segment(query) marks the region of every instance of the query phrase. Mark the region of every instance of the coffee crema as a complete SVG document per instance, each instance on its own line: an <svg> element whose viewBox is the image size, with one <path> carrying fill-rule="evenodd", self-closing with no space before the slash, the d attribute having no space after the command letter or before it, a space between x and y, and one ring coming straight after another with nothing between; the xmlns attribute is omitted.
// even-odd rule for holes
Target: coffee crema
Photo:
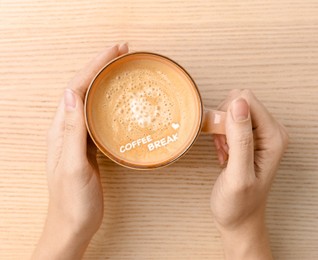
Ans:
<svg viewBox="0 0 318 260"><path fill-rule="evenodd" d="M98 147L107 155L116 162L132 168L149 168L163 166L173 161L183 154L196 138L200 128L202 113L201 100L194 82L186 72L174 62L159 55L147 53L134 53L117 59L106 66L97 76L94 81L86 100L86 108L89 131ZM87 111L88 106L92 107L91 111Z"/></svg>

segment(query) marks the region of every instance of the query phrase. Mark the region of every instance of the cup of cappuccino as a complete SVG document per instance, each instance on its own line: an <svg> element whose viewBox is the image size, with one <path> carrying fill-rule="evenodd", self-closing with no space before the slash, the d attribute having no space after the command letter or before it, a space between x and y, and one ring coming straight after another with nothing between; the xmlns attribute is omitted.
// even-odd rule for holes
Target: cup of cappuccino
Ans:
<svg viewBox="0 0 318 260"><path fill-rule="evenodd" d="M101 152L115 162L126 167L136 169L153 169L169 165L186 153L194 143L200 132L205 132L219 134L225 134L225 112L212 110L204 108L199 91L194 81L184 68L169 58L158 54L146 52L127 53L111 61L93 79L86 94L84 111L87 129L92 139Z"/></svg>

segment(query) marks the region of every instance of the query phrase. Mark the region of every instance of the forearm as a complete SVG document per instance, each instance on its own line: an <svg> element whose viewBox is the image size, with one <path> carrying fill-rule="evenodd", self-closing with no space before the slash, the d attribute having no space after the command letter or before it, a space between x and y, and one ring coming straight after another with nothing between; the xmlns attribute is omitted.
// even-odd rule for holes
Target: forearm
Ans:
<svg viewBox="0 0 318 260"><path fill-rule="evenodd" d="M41 239L33 254L31 259L34 260L40 259L55 260L64 260L81 259L84 254L85 251L88 244L84 245L75 245L71 243L73 242L67 242L63 244L62 245L60 241L51 241L48 239Z"/></svg>
<svg viewBox="0 0 318 260"><path fill-rule="evenodd" d="M261 223L253 225L242 226L237 230L229 232L230 231L222 231L221 233L224 249L225 259L228 260L271 260L273 259L270 247L268 233L264 222L262 221Z"/></svg>
<svg viewBox="0 0 318 260"><path fill-rule="evenodd" d="M64 226L51 225L47 223L44 229L40 239L36 248L34 251L31 259L34 260L42 259L51 260L66 260L81 259L83 256L88 245L90 241L90 237L87 237L80 234L77 234L63 227Z"/></svg>

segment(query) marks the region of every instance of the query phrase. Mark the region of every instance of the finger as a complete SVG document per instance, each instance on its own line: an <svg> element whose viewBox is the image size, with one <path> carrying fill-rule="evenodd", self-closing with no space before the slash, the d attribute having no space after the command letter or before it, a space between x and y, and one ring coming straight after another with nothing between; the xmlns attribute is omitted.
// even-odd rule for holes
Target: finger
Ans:
<svg viewBox="0 0 318 260"><path fill-rule="evenodd" d="M114 45L114 46L105 50L98 55L83 69L71 80L68 87L73 90L80 95L81 98L83 99L89 85L94 77L102 68L104 66L110 61L120 55L128 51L128 46L122 45L119 50L119 45Z"/></svg>
<svg viewBox="0 0 318 260"><path fill-rule="evenodd" d="M223 149L221 149L217 151L218 158L220 165L220 166L224 166L227 160L228 160L228 156Z"/></svg>
<svg viewBox="0 0 318 260"><path fill-rule="evenodd" d="M231 91L230 92L226 98L217 108L218 110L223 111L227 111L229 104L236 98L240 95L241 91L242 90L236 89L235 89ZM223 151L221 152L224 152L221 154L226 154L226 156L225 161L227 158L228 150L229 150L228 146L226 142L226 136L224 135L216 134L218 135L214 135L215 140L216 140L220 147L216 149Z"/></svg>
<svg viewBox="0 0 318 260"><path fill-rule="evenodd" d="M218 158L220 165L223 165L225 163L224 152L222 150L218 150L217 152Z"/></svg>
<svg viewBox="0 0 318 260"><path fill-rule="evenodd" d="M227 154L229 149L227 144L222 144L220 140L222 138L226 136L222 135L215 134L213 137L214 142L215 146L218 156L219 163L222 165L224 164L228 157Z"/></svg>
<svg viewBox="0 0 318 260"><path fill-rule="evenodd" d="M214 142L216 150L219 150L221 147L220 141L218 137L218 134L214 134L213 137Z"/></svg>
<svg viewBox="0 0 318 260"><path fill-rule="evenodd" d="M57 107L55 114L48 132L48 135L53 137L57 135L57 133L63 133L64 129L64 101L65 100L61 99Z"/></svg>
<svg viewBox="0 0 318 260"><path fill-rule="evenodd" d="M122 44L118 47L118 55L122 55L128 53L129 49L128 48L128 44L126 43Z"/></svg>
<svg viewBox="0 0 318 260"><path fill-rule="evenodd" d="M249 110L249 106L245 99L239 98L233 101L230 106L228 110L226 121L226 132L227 142L229 146L229 158L227 168L231 174L233 178L239 181L243 180L249 175L255 175L254 170L254 156L253 135L251 119Z"/></svg>
<svg viewBox="0 0 318 260"><path fill-rule="evenodd" d="M65 100L61 99L57 108L54 118L50 127L47 134L47 146L48 150L47 155L47 163L48 169L54 169L56 165L61 152L61 148L63 143L64 127L64 101Z"/></svg>
<svg viewBox="0 0 318 260"><path fill-rule="evenodd" d="M84 120L83 107L83 102L80 97L77 93L70 89L66 89L64 93L65 120L64 129L64 134L62 152L62 158L68 163L81 162L87 158L87 133Z"/></svg>
<svg viewBox="0 0 318 260"><path fill-rule="evenodd" d="M228 154L226 153L224 152L226 151L220 150L220 154L219 152L218 155L221 159L221 161L220 165L224 167L225 166L228 159Z"/></svg>
<svg viewBox="0 0 318 260"><path fill-rule="evenodd" d="M217 139L215 134L213 137L213 139L214 143L218 157L219 163L222 164L223 160L221 148L221 146L220 142L218 138Z"/></svg>
<svg viewBox="0 0 318 260"><path fill-rule="evenodd" d="M277 122L265 107L254 95L251 91L247 90L242 91L242 96L247 99L250 106L253 130L255 139L255 149L257 156L255 163L255 168L257 177L266 181L272 182L273 179L277 171L276 170L283 154L284 148L286 147L288 139L286 134L281 134L285 132L278 122ZM263 175L261 169L264 168L264 164L267 164L265 168L270 167L274 169Z"/></svg>
<svg viewBox="0 0 318 260"><path fill-rule="evenodd" d="M219 141L221 148L224 152L228 153L229 148L228 147L226 137L225 135L218 135L217 137Z"/></svg>

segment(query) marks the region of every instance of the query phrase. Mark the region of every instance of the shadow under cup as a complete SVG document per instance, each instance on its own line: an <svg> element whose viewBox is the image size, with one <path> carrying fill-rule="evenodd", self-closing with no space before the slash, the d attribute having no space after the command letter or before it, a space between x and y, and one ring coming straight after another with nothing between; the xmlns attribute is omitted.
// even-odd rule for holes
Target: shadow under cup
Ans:
<svg viewBox="0 0 318 260"><path fill-rule="evenodd" d="M144 52L128 53L119 57L107 64L94 78L87 92L85 100L85 118L88 131L92 139L101 152L120 165L135 169L152 169L165 166L180 158L193 144L200 132L205 116L201 98L196 85L188 73L179 65L170 59L158 54ZM211 114L215 121L215 113ZM204 127L209 129L209 124Z"/></svg>

